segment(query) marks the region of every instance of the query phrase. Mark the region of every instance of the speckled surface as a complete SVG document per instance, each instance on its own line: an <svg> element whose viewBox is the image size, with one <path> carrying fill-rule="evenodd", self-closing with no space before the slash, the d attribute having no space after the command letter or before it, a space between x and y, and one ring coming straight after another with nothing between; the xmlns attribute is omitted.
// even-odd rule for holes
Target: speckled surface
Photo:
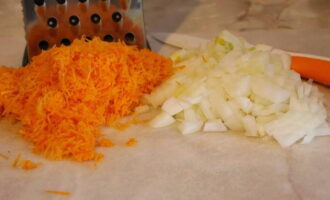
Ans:
<svg viewBox="0 0 330 200"><path fill-rule="evenodd" d="M147 30L150 32L160 31L161 32L176 32L196 35L211 38L224 29L232 31L246 38L253 43L265 43L279 48L326 56L330 56L330 51L327 49L330 44L330 1L324 0L224 0L187 0L183 1L167 0L157 0L153 1L145 1Z"/></svg>
<svg viewBox="0 0 330 200"><path fill-rule="evenodd" d="M37 155L31 153L29 145L14 133L16 129L0 122L0 153L6 153L12 160L18 152L25 158L45 163L35 171L25 172L11 168L10 160L0 159L0 199L12 200L39 199L75 199L80 200L101 199L122 199L147 200L151 199L192 200L206 199L247 200L326 200L330 199L330 137L317 138L313 143L306 145L295 145L286 149L280 148L275 142L256 139L249 139L237 135L221 134L197 134L186 137L182 136L171 127L159 130L153 130L141 125L129 129L121 134L109 129L103 130L118 144L115 148L101 150L106 154L105 160L95 169L89 163L80 164L68 162L50 162ZM330 1L326 0L161 0L144 0L147 32L176 32L211 38L225 28L247 38L251 43L264 43L280 48L330 57ZM20 65L25 44L20 0L9 1L1 0L0 9L0 64L15 66ZM130 137L136 137L139 142L135 148L125 148L119 145ZM71 191L71 195L66 197L47 195L43 190L58 190ZM326 95L328 103L330 98L329 88L318 86Z"/></svg>

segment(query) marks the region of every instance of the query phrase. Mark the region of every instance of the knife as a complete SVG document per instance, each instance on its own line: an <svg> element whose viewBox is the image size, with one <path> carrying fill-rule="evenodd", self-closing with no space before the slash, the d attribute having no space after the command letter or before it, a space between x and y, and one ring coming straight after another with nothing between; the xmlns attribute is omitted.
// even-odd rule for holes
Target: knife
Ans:
<svg viewBox="0 0 330 200"><path fill-rule="evenodd" d="M330 87L330 58L303 53L294 52L290 51L285 51L290 55L292 60L291 63L291 68L300 74L303 78L311 79L317 82L325 85ZM159 32L151 33L151 37L160 42L174 47L186 49L195 48L201 47L206 45L210 40L194 36L187 35L185 34L173 33Z"/></svg>

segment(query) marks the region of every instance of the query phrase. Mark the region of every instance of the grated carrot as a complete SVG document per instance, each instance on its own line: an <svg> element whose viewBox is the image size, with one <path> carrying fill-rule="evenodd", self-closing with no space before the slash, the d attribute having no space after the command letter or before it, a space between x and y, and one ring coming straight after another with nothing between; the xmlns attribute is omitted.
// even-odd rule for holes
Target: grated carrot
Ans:
<svg viewBox="0 0 330 200"><path fill-rule="evenodd" d="M135 124L140 124L148 122L150 120L140 120L136 119L135 114L136 113L133 113L133 117L130 119L124 122L118 121L113 122L109 125L112 127L118 130L123 130L127 129L130 125Z"/></svg>
<svg viewBox="0 0 330 200"><path fill-rule="evenodd" d="M65 195L69 195L72 193L69 192L61 191L49 190L44 191L51 194Z"/></svg>
<svg viewBox="0 0 330 200"><path fill-rule="evenodd" d="M110 124L109 125L114 128L118 130L123 131L128 128L130 124L128 123L116 121L114 122L113 122Z"/></svg>
<svg viewBox="0 0 330 200"><path fill-rule="evenodd" d="M133 146L137 144L137 140L135 138L131 138L124 144L127 146Z"/></svg>
<svg viewBox="0 0 330 200"><path fill-rule="evenodd" d="M104 138L103 138L98 141L97 142L97 146L102 147L110 147L114 146L114 145L111 140Z"/></svg>
<svg viewBox="0 0 330 200"><path fill-rule="evenodd" d="M129 117L122 120L117 120L113 122L111 122L110 126L118 130L123 130L127 129L130 125L133 125L147 123L149 120L138 119L139 113L134 110L134 111Z"/></svg>
<svg viewBox="0 0 330 200"><path fill-rule="evenodd" d="M63 46L45 51L33 58L30 64L26 67L17 69L6 67L0 67L0 117L13 117L21 121L24 127L19 133L26 139L33 143L34 152L41 154L48 158L57 160L68 159L79 161L83 161L99 159L99 155L94 151L98 141L102 136L98 127L113 122L133 112L135 107L139 105L142 95L150 92L173 73L172 61L146 49L140 50L132 46L127 46L123 43L108 43L96 38L91 41L75 40L70 47Z"/></svg>
<svg viewBox="0 0 330 200"><path fill-rule="evenodd" d="M21 165L21 168L27 170L35 169L36 168L40 166L42 164L40 163L33 163L32 161L28 160L23 160L20 165Z"/></svg>
<svg viewBox="0 0 330 200"><path fill-rule="evenodd" d="M187 67L184 65L180 65L182 66L177 66L173 69L177 71L185 69Z"/></svg>
<svg viewBox="0 0 330 200"><path fill-rule="evenodd" d="M21 155L19 152L15 158L12 164L12 167L17 168L19 168L27 170L34 169L41 165L41 163L35 163L29 160L22 160L21 162L20 158L21 160Z"/></svg>
<svg viewBox="0 0 330 200"><path fill-rule="evenodd" d="M16 158L15 159L12 164L13 167L16 168L19 162L21 155L22 154L17 154Z"/></svg>
<svg viewBox="0 0 330 200"><path fill-rule="evenodd" d="M0 152L0 157L1 157L7 160L9 159L9 157L1 153Z"/></svg>

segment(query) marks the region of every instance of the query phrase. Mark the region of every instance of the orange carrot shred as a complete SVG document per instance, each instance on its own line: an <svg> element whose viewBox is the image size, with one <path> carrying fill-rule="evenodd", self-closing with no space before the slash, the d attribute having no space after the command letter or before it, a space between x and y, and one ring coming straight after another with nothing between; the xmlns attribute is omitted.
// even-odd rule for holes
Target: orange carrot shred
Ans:
<svg viewBox="0 0 330 200"><path fill-rule="evenodd" d="M113 43L104 42L97 37L91 41L76 40L69 46L63 46L44 51L39 55L34 57L28 66L20 68L0 67L0 117L13 117L21 121L24 128L18 132L27 140L33 144L33 151L54 160L69 159L77 161L99 160L101 156L94 151L102 136L99 127L117 120L132 113L135 107L139 105L142 96L150 92L163 81L173 74L172 61L146 49L141 50L133 46L128 46L121 42Z"/></svg>
<svg viewBox="0 0 330 200"><path fill-rule="evenodd" d="M133 146L137 144L137 140L134 138L129 138L129 139L125 144L125 145L131 147L129 146Z"/></svg>
<svg viewBox="0 0 330 200"><path fill-rule="evenodd" d="M9 159L9 157L1 153L0 152L0 157L1 157L7 160Z"/></svg>
<svg viewBox="0 0 330 200"><path fill-rule="evenodd" d="M113 122L109 125L112 127L118 130L123 131L128 128L131 123L123 122L116 121L114 122Z"/></svg>
<svg viewBox="0 0 330 200"><path fill-rule="evenodd" d="M22 154L17 154L16 158L15 159L12 164L12 165L15 169L18 165L21 155Z"/></svg>
<svg viewBox="0 0 330 200"><path fill-rule="evenodd" d="M49 190L44 191L51 194L65 195L69 195L72 193L69 192L61 191Z"/></svg>
<svg viewBox="0 0 330 200"><path fill-rule="evenodd" d="M177 70L182 70L186 68L186 66L184 65L179 66L175 67L175 70L179 71Z"/></svg>
<svg viewBox="0 0 330 200"><path fill-rule="evenodd" d="M114 145L111 140L110 140L106 138L103 138L98 141L97 142L97 146L102 147L110 147L114 146Z"/></svg>
<svg viewBox="0 0 330 200"><path fill-rule="evenodd" d="M148 122L150 120L140 120L134 119L132 122L132 124L143 124Z"/></svg>
<svg viewBox="0 0 330 200"><path fill-rule="evenodd" d="M330 61L323 60L298 56L292 56L292 59L291 68L300 74L302 77L307 78L313 79L313 80L326 85L330 87Z"/></svg>
<svg viewBox="0 0 330 200"><path fill-rule="evenodd" d="M98 163L99 163L104 160L104 155L100 153L96 153L98 154L95 154L94 159L93 157L94 162L93 166L96 168Z"/></svg>
<svg viewBox="0 0 330 200"><path fill-rule="evenodd" d="M42 164L40 163L33 163L32 161L28 160L23 160L21 163L21 168L27 170L35 169L36 168L40 166Z"/></svg>
<svg viewBox="0 0 330 200"><path fill-rule="evenodd" d="M29 170L34 169L41 165L41 163L35 163L29 160L22 160L22 161L20 160L21 156L21 154L17 154L17 155L14 160L12 164L12 167L17 168L26 169L24 170Z"/></svg>

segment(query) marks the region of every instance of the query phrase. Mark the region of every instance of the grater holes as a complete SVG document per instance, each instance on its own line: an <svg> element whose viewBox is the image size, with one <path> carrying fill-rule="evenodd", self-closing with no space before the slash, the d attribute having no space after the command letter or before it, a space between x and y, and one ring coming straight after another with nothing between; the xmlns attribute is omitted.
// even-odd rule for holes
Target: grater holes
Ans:
<svg viewBox="0 0 330 200"><path fill-rule="evenodd" d="M104 41L109 42L113 42L114 40L113 36L110 34L106 35L103 37L103 39Z"/></svg>
<svg viewBox="0 0 330 200"><path fill-rule="evenodd" d="M48 19L47 24L49 27L54 28L57 26L57 19L53 17L52 17Z"/></svg>
<svg viewBox="0 0 330 200"><path fill-rule="evenodd" d="M90 18L92 22L92 23L97 24L99 24L101 20L101 17L97 14L96 13L90 16L92 17Z"/></svg>
<svg viewBox="0 0 330 200"><path fill-rule="evenodd" d="M39 48L43 50L48 50L49 46L49 43L47 41L43 40L39 42Z"/></svg>
<svg viewBox="0 0 330 200"><path fill-rule="evenodd" d="M69 19L69 23L73 26L74 26L78 25L80 20L79 21L79 17L75 16L71 16Z"/></svg>
<svg viewBox="0 0 330 200"><path fill-rule="evenodd" d="M112 15L112 17L113 21L118 23L122 18L122 15L118 12L114 12Z"/></svg>
<svg viewBox="0 0 330 200"><path fill-rule="evenodd" d="M34 2L37 6L41 6L44 5L45 1L43 0L34 0Z"/></svg>
<svg viewBox="0 0 330 200"><path fill-rule="evenodd" d="M58 4L65 4L66 2L66 0L56 0Z"/></svg>
<svg viewBox="0 0 330 200"><path fill-rule="evenodd" d="M129 45L135 44L135 35L133 33L129 32L125 34L125 42Z"/></svg>
<svg viewBox="0 0 330 200"><path fill-rule="evenodd" d="M86 36L85 38L85 42L88 42L92 40L92 37L90 36Z"/></svg>
<svg viewBox="0 0 330 200"><path fill-rule="evenodd" d="M71 42L69 39L65 38L61 40L61 44L66 45L64 46L68 46L72 43Z"/></svg>

